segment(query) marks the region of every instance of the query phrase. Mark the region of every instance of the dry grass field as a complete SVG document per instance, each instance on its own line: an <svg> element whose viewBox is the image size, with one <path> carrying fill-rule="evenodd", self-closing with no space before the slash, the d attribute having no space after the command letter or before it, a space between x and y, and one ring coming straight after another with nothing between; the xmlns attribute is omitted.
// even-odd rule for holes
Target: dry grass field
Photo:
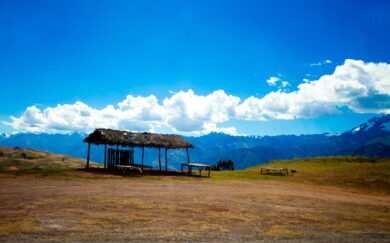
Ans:
<svg viewBox="0 0 390 243"><path fill-rule="evenodd" d="M0 181L0 242L37 241L202 241L278 241L363 242L367 241L390 242L390 160L369 160L364 158L340 157L273 162L272 167L285 166L296 169L298 173L293 176L260 176L258 166L243 171L225 172L212 172L211 178L182 176L149 176L129 175L125 176L100 173L95 170L86 171L72 169L84 165L81 159L77 165L76 159L67 158L75 163L71 166L63 166L60 155L49 155L51 159L37 158L46 161L54 160L58 162L56 167L36 169L22 169L28 159L18 157L17 152L12 159L20 160L17 169L10 170L10 156L2 150Z"/></svg>

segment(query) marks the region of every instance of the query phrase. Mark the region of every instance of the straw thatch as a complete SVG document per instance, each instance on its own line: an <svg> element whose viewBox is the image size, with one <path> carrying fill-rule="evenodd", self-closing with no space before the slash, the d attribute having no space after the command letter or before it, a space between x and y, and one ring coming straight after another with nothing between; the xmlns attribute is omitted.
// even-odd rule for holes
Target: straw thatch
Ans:
<svg viewBox="0 0 390 243"><path fill-rule="evenodd" d="M97 129L86 138L85 137L84 142L92 143L98 145L102 144L115 145L137 147L156 147L172 149L181 148L193 148L193 145L180 136L176 135L162 134L133 132L99 128Z"/></svg>

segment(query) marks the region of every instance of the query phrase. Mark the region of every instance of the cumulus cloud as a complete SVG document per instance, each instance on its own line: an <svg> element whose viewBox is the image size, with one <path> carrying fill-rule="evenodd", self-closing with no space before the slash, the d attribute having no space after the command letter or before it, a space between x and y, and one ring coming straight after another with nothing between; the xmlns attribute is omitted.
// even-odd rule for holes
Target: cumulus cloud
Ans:
<svg viewBox="0 0 390 243"><path fill-rule="evenodd" d="M234 135L238 133L234 127L218 127L217 124L227 121L234 116L235 108L240 101L240 98L228 95L222 90L216 91L206 96L196 95L192 90L176 92L170 97L163 100L162 104L159 103L156 97L152 95L145 97L128 95L125 100L118 103L116 107L109 105L102 109L95 109L79 101L73 104L59 105L42 110L35 106L30 106L18 117L11 116L11 122L4 122L5 124L10 125L17 131L36 132L47 132L52 133L61 132L65 133L75 131L89 132L98 127L138 131L146 131L155 132L162 128L185 134L200 134L212 132L222 132Z"/></svg>
<svg viewBox="0 0 390 243"><path fill-rule="evenodd" d="M123 103L129 102L129 95L127 99L119 104L119 108L109 105L100 110L92 108L82 102L78 101L73 104L58 105L55 107L49 107L43 110L41 110L35 106L30 106L18 117L11 116L11 123L3 122L6 124L10 124L16 131L37 132L45 132L52 133L61 132L65 133L74 131L89 132L95 128L102 127L117 129L123 129L139 131L152 131L155 124L159 122L155 117L151 115L153 109L145 111L147 109L141 109L132 107L126 108Z"/></svg>
<svg viewBox="0 0 390 243"><path fill-rule="evenodd" d="M163 104L166 109L166 122L177 131L182 131L186 132L195 131L209 131L213 124L221 123L229 120L230 117L234 116L235 108L240 101L240 98L228 95L222 90L216 91L206 96L197 95L191 90L185 92L181 91L173 95L169 98L164 99Z"/></svg>
<svg viewBox="0 0 390 243"><path fill-rule="evenodd" d="M189 134L201 134L214 131L227 133L235 135L238 131L233 127L220 127L230 119L255 120L310 118L340 113L343 107L357 113L390 113L390 64L384 63L368 63L358 60L346 59L343 65L338 66L332 74L323 76L316 80L306 80L290 92L280 89L291 85L287 81L283 81L278 77L273 77L272 85L281 82L279 90L271 92L260 98L252 96L242 100L238 97L226 94L222 89L206 95L197 95L193 90L181 91L172 94L161 102L153 95L147 96L135 96L129 95L122 101L115 105L109 105L102 109L95 109L82 102L78 101L73 104L58 105L54 107L48 107L42 110L35 106L30 106L18 117L11 116L10 121L2 123L12 126L16 131L39 132L50 132L48 133L78 131L89 132L98 127L138 131L146 131L157 132L161 130Z"/></svg>
<svg viewBox="0 0 390 243"><path fill-rule="evenodd" d="M254 119L263 120L268 118L281 119L310 118L326 115L336 114L340 112L340 107L348 107L352 112L363 113L390 113L390 65L385 63L364 63L363 61L347 59L343 65L337 67L332 75L325 75L316 80L306 82L299 85L296 91L288 92L277 91L269 93L262 98L250 97L237 107L237 115L244 119Z"/></svg>

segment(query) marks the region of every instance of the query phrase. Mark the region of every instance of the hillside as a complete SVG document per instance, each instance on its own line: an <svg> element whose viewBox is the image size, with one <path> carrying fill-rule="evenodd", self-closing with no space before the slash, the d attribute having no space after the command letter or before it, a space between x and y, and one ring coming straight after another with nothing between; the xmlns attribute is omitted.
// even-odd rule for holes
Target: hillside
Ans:
<svg viewBox="0 0 390 243"><path fill-rule="evenodd" d="M213 178L224 179L262 179L309 184L320 186L332 186L340 188L349 188L359 191L378 192L390 194L390 159L376 159L358 156L331 156L329 157L320 157L300 159L273 161L267 164L255 166L239 171L229 171L213 173ZM259 176L260 167L286 168L295 170L298 172L292 176L283 177L279 176Z"/></svg>
<svg viewBox="0 0 390 243"><path fill-rule="evenodd" d="M84 159L75 158L67 155L55 154L47 152L37 150L33 149L15 148L5 147L0 147L0 172L10 172L25 171L56 170L80 168L84 168L86 163ZM92 161L91 164L97 166Z"/></svg>
<svg viewBox="0 0 390 243"><path fill-rule="evenodd" d="M390 193L390 159L382 158L371 158L359 156L331 156L327 157L320 157L286 160L274 160L266 164L262 164L250 167L242 170L228 171L213 171L211 179L214 180L226 179L233 180L256 180L279 181L309 184L320 186L335 186L341 188L350 188L362 191L379 192ZM84 159L75 158L67 155L55 154L47 152L31 149L0 147L0 172L21 172L22 174L39 173L43 172L50 175L50 171L58 172L84 168L86 163ZM287 168L299 171L292 176L285 177L275 176L259 176L260 167L270 167ZM98 167L98 164L91 162L92 166ZM60 174L64 176L74 175L72 174Z"/></svg>

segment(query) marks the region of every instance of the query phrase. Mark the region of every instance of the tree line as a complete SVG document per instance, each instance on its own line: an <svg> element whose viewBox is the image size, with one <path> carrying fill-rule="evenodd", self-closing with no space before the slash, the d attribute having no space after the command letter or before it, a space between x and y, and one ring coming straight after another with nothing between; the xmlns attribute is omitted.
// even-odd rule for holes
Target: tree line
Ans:
<svg viewBox="0 0 390 243"><path fill-rule="evenodd" d="M218 171L223 170L234 170L234 162L231 160L219 160L217 164L211 167L213 168L210 169Z"/></svg>

